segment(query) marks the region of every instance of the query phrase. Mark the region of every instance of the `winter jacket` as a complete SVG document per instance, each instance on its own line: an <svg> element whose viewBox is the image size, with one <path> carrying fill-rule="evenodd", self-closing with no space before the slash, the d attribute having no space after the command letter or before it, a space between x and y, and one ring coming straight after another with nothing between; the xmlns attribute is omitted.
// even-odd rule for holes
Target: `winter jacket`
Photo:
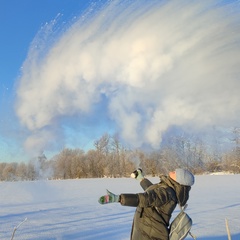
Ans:
<svg viewBox="0 0 240 240"><path fill-rule="evenodd" d="M189 194L191 187L187 186L183 186L179 184L169 177L163 175L159 178L161 179L160 183L153 184L146 178L142 180L140 184L144 190L144 193L132 194L120 194L120 203L125 206L130 206L137 207L133 220L131 236L131 240L169 240L169 229L168 229L171 216L178 202L182 206L184 206L188 200Z"/></svg>

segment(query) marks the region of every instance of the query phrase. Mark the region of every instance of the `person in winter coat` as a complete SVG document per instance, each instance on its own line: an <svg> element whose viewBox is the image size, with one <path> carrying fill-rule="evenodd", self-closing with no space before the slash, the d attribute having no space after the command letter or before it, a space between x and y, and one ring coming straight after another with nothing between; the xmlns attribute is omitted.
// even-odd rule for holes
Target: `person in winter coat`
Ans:
<svg viewBox="0 0 240 240"><path fill-rule="evenodd" d="M169 225L171 216L177 204L178 204L182 207L186 204L189 198L189 192L194 182L194 175L189 171L185 169L177 169L173 172L169 172L169 176L161 175L160 178L160 182L156 184L152 184L148 179L144 177L141 169L139 168L130 175L140 181L140 184L144 191L143 193L133 194L123 194L117 195L107 190L107 195L103 196L99 198L99 203L103 204L117 202L124 206L129 206L136 207L132 227L131 236L130 240L169 240Z"/></svg>

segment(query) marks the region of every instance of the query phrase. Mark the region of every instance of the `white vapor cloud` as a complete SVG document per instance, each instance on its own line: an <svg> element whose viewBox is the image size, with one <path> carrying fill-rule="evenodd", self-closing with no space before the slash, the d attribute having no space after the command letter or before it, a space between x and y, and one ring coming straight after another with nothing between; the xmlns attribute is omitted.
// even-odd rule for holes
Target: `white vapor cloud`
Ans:
<svg viewBox="0 0 240 240"><path fill-rule="evenodd" d="M139 147L146 143L156 148L161 143L163 134L172 126L190 127L197 130L212 125L233 126L239 124L240 112L240 10L239 1L191 1L187 0L179 1L139 0L141 1L110 1L104 6L96 6L97 10L90 10L80 17L68 28L61 32L54 30L54 23L46 25L35 38L30 48L28 56L23 65L21 78L18 83L16 112L22 124L26 126L32 133L26 141L26 146L32 147L46 144L49 137L52 142L55 129L61 124L60 118L74 116L92 118L94 114L94 106L103 111L109 120L115 123L118 131L123 139L132 146Z"/></svg>

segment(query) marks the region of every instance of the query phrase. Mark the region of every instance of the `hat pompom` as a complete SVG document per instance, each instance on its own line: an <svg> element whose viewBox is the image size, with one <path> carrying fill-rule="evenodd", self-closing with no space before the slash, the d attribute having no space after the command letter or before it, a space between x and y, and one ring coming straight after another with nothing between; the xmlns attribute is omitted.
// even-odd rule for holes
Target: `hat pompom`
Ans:
<svg viewBox="0 0 240 240"><path fill-rule="evenodd" d="M194 184L195 178L194 180L194 175L189 171L185 169L176 169L176 180L179 184L187 186L191 186Z"/></svg>

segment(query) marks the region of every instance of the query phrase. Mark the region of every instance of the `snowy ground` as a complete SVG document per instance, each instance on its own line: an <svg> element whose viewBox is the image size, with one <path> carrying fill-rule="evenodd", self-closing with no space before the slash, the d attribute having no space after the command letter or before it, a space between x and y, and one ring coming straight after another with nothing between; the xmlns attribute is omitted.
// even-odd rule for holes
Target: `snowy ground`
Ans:
<svg viewBox="0 0 240 240"><path fill-rule="evenodd" d="M99 239L107 239L122 240L129 239L134 208L128 207L124 207L119 204L100 205L97 201L99 197L104 194L106 188L118 194L123 193L136 193L142 191L137 181L129 178L121 179L90 179L55 181L17 182L0 182L0 240L10 240L14 228L27 217L27 221L23 223L15 233L14 240L34 240L38 239L51 240L71 240L84 239L88 240ZM228 219L232 240L240 240L240 175L206 175L204 176L196 176L196 182L191 191L189 205L187 211L192 218L194 223L192 231L197 237L197 239L212 240L227 240L227 233L225 225L225 219ZM153 183L158 182L158 178L149 178Z"/></svg>

